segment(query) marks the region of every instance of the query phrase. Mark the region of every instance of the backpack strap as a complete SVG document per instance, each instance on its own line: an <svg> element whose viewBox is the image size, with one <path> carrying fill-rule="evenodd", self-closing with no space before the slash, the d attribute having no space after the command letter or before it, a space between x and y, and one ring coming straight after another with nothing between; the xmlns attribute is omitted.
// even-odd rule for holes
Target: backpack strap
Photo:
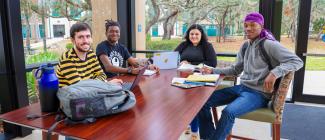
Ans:
<svg viewBox="0 0 325 140"><path fill-rule="evenodd" d="M59 124L62 122L64 122L65 125L83 124L86 124L95 122L97 120L94 118L89 118L79 121L74 121L68 118L61 109L56 113L58 113L55 118L55 121L48 130L46 138L46 140L51 140L51 136L53 131L57 126Z"/></svg>
<svg viewBox="0 0 325 140"><path fill-rule="evenodd" d="M264 43L266 39L262 39L259 43L259 51L261 52L263 61L267 63L269 70L272 70L273 68L273 66L271 64L270 58L266 51L264 47ZM243 45L242 49L242 53L241 51L243 58L244 56L246 51L249 45L249 41L246 41Z"/></svg>
<svg viewBox="0 0 325 140"><path fill-rule="evenodd" d="M271 60L264 47L264 43L266 39L264 39L260 41L259 44L259 48L261 49L259 49L262 55L262 59L265 60L263 61L267 63L269 71L270 71L274 68L273 67L271 63ZM278 77L280 78L277 78L274 84L274 91L277 91L280 85L280 84L282 77Z"/></svg>
<svg viewBox="0 0 325 140"><path fill-rule="evenodd" d="M59 123L63 122L65 120L62 118L58 116L62 116L58 114L55 118L55 123L52 124L50 128L49 128L47 133L46 140L51 140L51 136L53 131Z"/></svg>
<svg viewBox="0 0 325 140"><path fill-rule="evenodd" d="M264 44L266 39L265 38L263 39L259 42L259 50L261 53L263 61L267 63L269 71L270 71L274 68L273 67L270 60L271 60L264 47ZM246 41L243 46L242 51L242 56L244 57L246 51L249 45L248 43L250 42ZM281 77L277 79L276 80L274 86L274 90L276 91L279 87L281 81Z"/></svg>
<svg viewBox="0 0 325 140"><path fill-rule="evenodd" d="M249 45L249 41L246 41L243 45L241 55L242 53L243 58L245 55L245 53Z"/></svg>
<svg viewBox="0 0 325 140"><path fill-rule="evenodd" d="M57 112L56 111L57 115L55 117L55 121L48 130L46 138L46 140L51 140L51 136L53 131L59 123L63 122L66 117L62 112L64 112L59 108Z"/></svg>
<svg viewBox="0 0 325 140"><path fill-rule="evenodd" d="M264 47L264 43L266 39L264 39L260 41L259 44L259 49L260 47L259 51L260 51L262 55L262 59L266 62L270 71L274 68L273 67L270 60L271 60Z"/></svg>

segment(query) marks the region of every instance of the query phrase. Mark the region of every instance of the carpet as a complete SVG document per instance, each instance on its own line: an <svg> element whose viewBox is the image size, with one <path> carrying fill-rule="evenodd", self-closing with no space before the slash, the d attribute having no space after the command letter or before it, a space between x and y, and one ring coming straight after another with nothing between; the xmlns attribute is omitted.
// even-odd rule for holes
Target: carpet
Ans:
<svg viewBox="0 0 325 140"><path fill-rule="evenodd" d="M325 138L325 108L321 107L315 107L300 105L290 104L286 104L284 111L283 121L281 131L281 138L283 138L293 140L324 140Z"/></svg>

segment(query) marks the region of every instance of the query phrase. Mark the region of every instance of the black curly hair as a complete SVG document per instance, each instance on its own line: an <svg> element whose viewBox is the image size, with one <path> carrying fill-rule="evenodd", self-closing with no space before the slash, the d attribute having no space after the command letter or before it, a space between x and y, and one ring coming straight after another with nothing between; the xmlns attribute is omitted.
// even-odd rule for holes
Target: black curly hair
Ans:
<svg viewBox="0 0 325 140"><path fill-rule="evenodd" d="M205 33L202 26L198 24L194 24L190 26L186 32L185 37L184 37L187 44L192 44L192 43L189 38L190 34L190 31L194 29L198 29L201 33L201 39L199 43L199 45L203 45L208 43L207 35Z"/></svg>
<svg viewBox="0 0 325 140"><path fill-rule="evenodd" d="M109 27L114 26L118 26L120 29L120 25L119 22L115 21L111 19L109 20L104 20L106 21L105 25L106 31L107 31Z"/></svg>

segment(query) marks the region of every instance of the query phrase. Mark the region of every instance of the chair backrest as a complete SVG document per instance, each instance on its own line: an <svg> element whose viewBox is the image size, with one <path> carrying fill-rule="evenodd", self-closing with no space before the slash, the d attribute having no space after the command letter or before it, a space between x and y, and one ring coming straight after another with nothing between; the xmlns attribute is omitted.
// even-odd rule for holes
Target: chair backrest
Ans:
<svg viewBox="0 0 325 140"><path fill-rule="evenodd" d="M293 78L294 72L290 72L283 76L282 78L279 87L277 91L274 91L273 95L271 99L272 103L272 108L276 115L275 122L280 123L282 122L282 116L285 103L286 98L290 85L291 82Z"/></svg>

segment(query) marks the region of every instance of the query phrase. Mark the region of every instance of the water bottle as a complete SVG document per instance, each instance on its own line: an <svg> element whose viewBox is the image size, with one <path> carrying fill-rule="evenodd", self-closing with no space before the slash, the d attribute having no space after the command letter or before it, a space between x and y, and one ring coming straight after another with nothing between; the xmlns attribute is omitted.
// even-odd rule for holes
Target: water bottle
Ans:
<svg viewBox="0 0 325 140"><path fill-rule="evenodd" d="M56 95L57 91L58 91L59 85L58 79L55 73L54 67L50 64L46 64L48 65L41 65L39 69L36 70L35 75L35 76L37 79L39 87L39 93L41 109L42 112L54 112L58 110L59 106L59 101Z"/></svg>

